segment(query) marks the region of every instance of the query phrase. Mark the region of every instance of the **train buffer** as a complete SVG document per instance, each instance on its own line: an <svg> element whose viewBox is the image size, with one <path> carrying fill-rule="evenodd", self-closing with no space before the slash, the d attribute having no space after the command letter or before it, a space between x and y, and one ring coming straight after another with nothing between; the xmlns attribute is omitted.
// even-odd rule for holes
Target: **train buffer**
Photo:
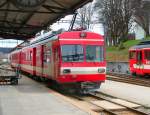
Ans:
<svg viewBox="0 0 150 115"><path fill-rule="evenodd" d="M4 68L0 67L0 85L9 85L7 84L14 85L18 85L18 79L20 79L21 78L20 73L20 72L21 71L7 68Z"/></svg>

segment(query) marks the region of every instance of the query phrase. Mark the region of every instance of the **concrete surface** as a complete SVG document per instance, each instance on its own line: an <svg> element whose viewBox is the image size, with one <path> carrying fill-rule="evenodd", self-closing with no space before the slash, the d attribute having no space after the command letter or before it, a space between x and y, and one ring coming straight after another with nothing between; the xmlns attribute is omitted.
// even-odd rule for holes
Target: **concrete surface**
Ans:
<svg viewBox="0 0 150 115"><path fill-rule="evenodd" d="M116 110L121 109L125 109L125 107L120 106L107 101L92 101L92 103L103 108L107 109Z"/></svg>
<svg viewBox="0 0 150 115"><path fill-rule="evenodd" d="M127 73L131 72L129 70L129 63L127 62L107 62L107 71L112 72L126 73Z"/></svg>
<svg viewBox="0 0 150 115"><path fill-rule="evenodd" d="M54 95L53 94L50 90L43 85L28 78L23 77L20 81L18 86L9 86L11 85L0 86L0 115L87 115L87 113L83 111L69 103L68 103Z"/></svg>
<svg viewBox="0 0 150 115"><path fill-rule="evenodd" d="M140 105L133 103L120 99L111 99L111 101L125 106L132 108L140 107L142 105Z"/></svg>
<svg viewBox="0 0 150 115"><path fill-rule="evenodd" d="M102 84L100 89L98 90L100 91L109 95L110 95L123 99L137 103L150 107L150 88L148 87L141 86L135 85L124 83L113 81L106 80L106 82Z"/></svg>

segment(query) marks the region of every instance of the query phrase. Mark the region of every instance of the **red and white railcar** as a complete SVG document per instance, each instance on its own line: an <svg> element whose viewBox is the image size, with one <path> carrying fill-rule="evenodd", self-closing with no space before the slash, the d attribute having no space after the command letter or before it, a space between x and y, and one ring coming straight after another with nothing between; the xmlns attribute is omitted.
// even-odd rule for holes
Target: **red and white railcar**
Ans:
<svg viewBox="0 0 150 115"><path fill-rule="evenodd" d="M129 49L129 60L130 66L129 64L130 68L131 74L134 75L149 76L150 74L150 42L148 41L144 41L146 42L142 42L138 45L134 46Z"/></svg>
<svg viewBox="0 0 150 115"><path fill-rule="evenodd" d="M106 65L105 58L104 60L105 54L104 41L103 36L100 35L92 32L84 31L71 31L69 32L64 32L60 34L56 35L52 35L46 34L46 36L42 36L42 40L38 40L25 47L20 50L12 52L10 57L11 61L11 65L16 68L19 64L21 69L21 70L31 74L34 76L39 76L43 78L51 79L55 81L60 84L71 84L78 85L82 89L86 90L99 88L101 83L105 81Z"/></svg>

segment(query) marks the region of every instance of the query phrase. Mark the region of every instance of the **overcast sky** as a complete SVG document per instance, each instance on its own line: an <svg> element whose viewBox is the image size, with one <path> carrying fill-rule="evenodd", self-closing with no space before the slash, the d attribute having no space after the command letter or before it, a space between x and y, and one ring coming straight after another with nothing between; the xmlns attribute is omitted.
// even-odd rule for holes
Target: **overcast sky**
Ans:
<svg viewBox="0 0 150 115"><path fill-rule="evenodd" d="M59 29L64 28L65 30L69 30L68 29L70 25L69 23L62 23L56 22L58 23L55 23L50 27L55 31ZM90 29L90 31L98 33L104 35L104 32L102 24L94 24L92 29ZM72 20L72 15L70 15L66 16L67 17L60 19L63 20Z"/></svg>

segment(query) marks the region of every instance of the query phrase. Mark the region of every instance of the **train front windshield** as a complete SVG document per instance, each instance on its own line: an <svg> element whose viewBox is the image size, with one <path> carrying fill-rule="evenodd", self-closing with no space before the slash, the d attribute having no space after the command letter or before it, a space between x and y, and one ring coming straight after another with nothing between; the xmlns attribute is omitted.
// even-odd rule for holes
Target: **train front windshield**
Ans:
<svg viewBox="0 0 150 115"><path fill-rule="evenodd" d="M103 61L103 56L104 58L103 53L103 47L101 46L87 45L86 48L86 61L89 62L99 62Z"/></svg>
<svg viewBox="0 0 150 115"><path fill-rule="evenodd" d="M62 45L61 47L62 61L65 62L83 62L85 58L86 62L101 62L104 60L103 56L104 58L103 52L103 48L102 46L94 45L87 45L84 47L85 46L79 45ZM83 52L85 51L85 53ZM85 50L84 49L85 47Z"/></svg>
<svg viewBox="0 0 150 115"><path fill-rule="evenodd" d="M83 46L81 45L63 45L61 46L61 50L62 58L63 62L80 62L84 61L84 55Z"/></svg>

